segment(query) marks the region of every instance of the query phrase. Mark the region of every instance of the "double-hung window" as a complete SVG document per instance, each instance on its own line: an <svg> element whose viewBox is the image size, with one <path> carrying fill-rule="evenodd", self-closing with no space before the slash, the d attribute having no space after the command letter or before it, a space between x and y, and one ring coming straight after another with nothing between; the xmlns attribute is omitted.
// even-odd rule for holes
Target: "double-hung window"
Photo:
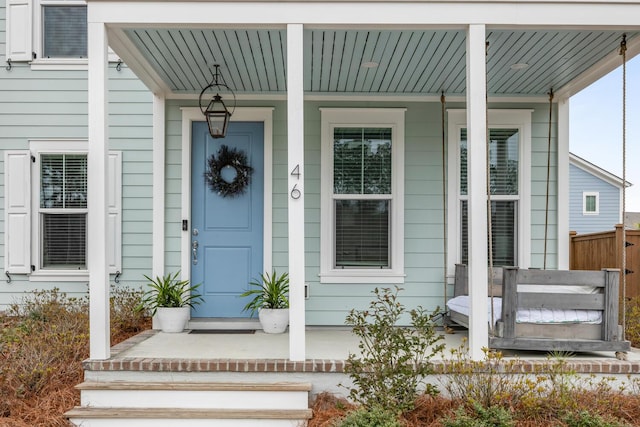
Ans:
<svg viewBox="0 0 640 427"><path fill-rule="evenodd" d="M330 283L385 282L397 283L403 281L402 230L402 187L404 110L383 110L322 109L323 132L322 139L322 217L321 230L322 262L321 281Z"/></svg>
<svg viewBox="0 0 640 427"><path fill-rule="evenodd" d="M38 217L40 236L40 265L42 269L86 270L86 261L87 201L87 154L66 154L40 154L40 165L39 169L40 183Z"/></svg>
<svg viewBox="0 0 640 427"><path fill-rule="evenodd" d="M523 266L528 263L530 249L527 245L530 225L529 201L530 187L528 170L530 170L530 110L510 110L498 111L492 110L489 115L488 162L488 187L491 204L490 218L491 224L491 250L494 266ZM465 112L460 110L451 110L449 114L450 149L449 156L449 193L454 196L449 199L450 214L455 214L456 221L451 221L449 225L449 249L451 254L458 254L452 259L466 265L469 261L469 237L468 220L471 213L468 209L468 181L473 178L468 175L468 145ZM485 193L487 189L480 189Z"/></svg>
<svg viewBox="0 0 640 427"><path fill-rule="evenodd" d="M6 220L5 239L5 271L14 274L29 274L29 280L53 280L84 281L88 280L88 246L87 237L88 195L87 186L89 171L87 161L87 141L49 141L39 140L30 142L30 150L5 151L5 216ZM108 154L108 226L106 244L110 274L121 270L121 152L114 151Z"/></svg>

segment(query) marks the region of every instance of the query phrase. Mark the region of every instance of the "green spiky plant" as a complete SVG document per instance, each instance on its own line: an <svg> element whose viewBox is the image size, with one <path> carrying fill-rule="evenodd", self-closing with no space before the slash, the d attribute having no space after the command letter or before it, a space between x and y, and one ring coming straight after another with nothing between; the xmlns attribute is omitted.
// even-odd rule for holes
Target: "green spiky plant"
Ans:
<svg viewBox="0 0 640 427"><path fill-rule="evenodd" d="M261 274L259 279L253 279L249 284L250 288L239 296L242 297L249 297L253 298L244 306L243 311L250 311L252 316L262 308L273 309L284 309L289 308L289 301L288 297L289 287L289 280L288 273L283 273L279 275L274 270L271 274L267 273Z"/></svg>
<svg viewBox="0 0 640 427"><path fill-rule="evenodd" d="M203 301L202 296L196 292L200 285L190 285L190 280L178 280L180 271L173 273L169 273L162 277L158 276L154 279L146 275L144 276L148 281L147 285L149 288L145 293L143 298L138 308L142 310L146 308L150 310L153 316L159 307L183 307L188 306L192 308Z"/></svg>

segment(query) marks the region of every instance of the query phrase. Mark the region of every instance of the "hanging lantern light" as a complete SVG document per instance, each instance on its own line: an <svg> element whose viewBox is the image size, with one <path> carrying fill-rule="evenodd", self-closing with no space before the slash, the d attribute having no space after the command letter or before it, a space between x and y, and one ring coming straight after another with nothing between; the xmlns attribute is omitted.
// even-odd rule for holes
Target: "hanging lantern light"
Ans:
<svg viewBox="0 0 640 427"><path fill-rule="evenodd" d="M201 92L199 98L199 106L207 122L210 135L214 138L225 138L229 121L235 109L236 103L235 95L231 89L224 81L219 71L219 65L215 63L214 68L213 79ZM233 100L230 111L220 94L221 91L227 91L231 93ZM206 96L203 104L203 97L207 92L216 93L207 103Z"/></svg>

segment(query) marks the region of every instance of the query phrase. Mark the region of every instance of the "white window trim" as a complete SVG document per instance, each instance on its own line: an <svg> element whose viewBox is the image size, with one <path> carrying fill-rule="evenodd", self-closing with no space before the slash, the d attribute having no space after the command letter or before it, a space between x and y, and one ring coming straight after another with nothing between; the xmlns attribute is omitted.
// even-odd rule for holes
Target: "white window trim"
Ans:
<svg viewBox="0 0 640 427"><path fill-rule="evenodd" d="M32 180L31 186L32 190L32 225L31 262L35 269L29 276L29 279L33 281L43 281L47 280L60 281L85 281L89 278L87 269L79 270L60 270L40 269L41 246L40 241L40 217L39 213L40 199L40 173L37 171L31 174ZM57 153L72 154L87 154L87 141L71 140L58 141L48 140L46 141L30 141L30 147L31 155L37 158L43 154L53 154Z"/></svg>
<svg viewBox="0 0 640 427"><path fill-rule="evenodd" d="M43 38L43 6L86 6L86 0L34 0L33 25L33 50L36 54L36 58L31 63L33 69L58 69L62 67L65 69L87 69L87 58L43 58L44 43Z"/></svg>
<svg viewBox="0 0 640 427"><path fill-rule="evenodd" d="M44 47L43 38L43 6L55 5L66 6L86 6L86 0L34 0L33 15L33 39L33 51L36 55L36 58L30 62L31 70L88 70L88 58L43 58L43 51ZM118 61L118 57L109 48L109 61L114 62Z"/></svg>
<svg viewBox="0 0 640 427"><path fill-rule="evenodd" d="M489 128L518 128L521 136L518 205L517 209L518 217L516 218L518 233L516 237L518 264L521 269L530 267L531 251L531 125L531 117L534 110L528 109L511 110L501 109L493 109L488 111ZM456 263L460 262L461 258L460 235L460 223L461 219L460 200L467 197L459 195L460 181L459 154L459 138L460 130L466 126L466 109L452 109L447 111L448 115L448 185L447 192L449 196L447 205L449 222L447 227L449 260L447 274L453 278ZM515 200L512 196L504 197L492 195L491 200Z"/></svg>
<svg viewBox="0 0 640 427"><path fill-rule="evenodd" d="M40 217L39 213L40 199L40 173L36 171L31 173L31 204L32 208L31 219L31 249L30 253L31 265L35 266L35 270L31 271L28 276L30 281L38 282L43 281L89 281L89 269L77 270L40 269ZM88 154L87 140L31 140L29 146L30 155L38 158L43 154L59 153L70 154ZM109 260L113 263L108 270L112 274L121 269L121 201L115 200L109 200L110 215L115 214L118 218L111 225L115 234L114 241L113 255L115 259ZM109 155L115 159L115 164L109 167L116 173L111 184L116 186L110 190L111 197L121 198L121 152L111 151Z"/></svg>
<svg viewBox="0 0 640 427"><path fill-rule="evenodd" d="M599 214L599 192L583 192L582 195L583 215L590 216L600 215ZM595 196L595 211L588 211L587 208L587 197L589 196Z"/></svg>
<svg viewBox="0 0 640 427"><path fill-rule="evenodd" d="M320 108L321 116L321 225L320 283L362 283L375 284L382 283L397 284L404 283L405 276L404 267L404 146L405 108ZM391 243L391 269L335 269L333 265L334 253L334 231L333 178L333 128L343 126L366 127L390 127L392 131L392 182L390 239Z"/></svg>
<svg viewBox="0 0 640 427"><path fill-rule="evenodd" d="M233 114L232 121L263 122L264 126L264 160L263 225L263 270L269 272L273 267L272 241L273 231L273 139L273 107L237 107ZM204 117L199 107L182 107L182 137L181 141L182 155L181 218L186 219L188 224L191 224L191 161L192 123L198 121L204 121ZM191 269L191 234L190 229L181 232L181 279L190 279Z"/></svg>

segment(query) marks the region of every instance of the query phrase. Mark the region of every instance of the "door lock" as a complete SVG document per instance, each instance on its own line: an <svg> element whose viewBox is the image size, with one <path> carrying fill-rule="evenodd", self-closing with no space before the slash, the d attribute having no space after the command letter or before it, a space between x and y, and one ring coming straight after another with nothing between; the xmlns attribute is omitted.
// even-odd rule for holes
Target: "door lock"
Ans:
<svg viewBox="0 0 640 427"><path fill-rule="evenodd" d="M198 263L198 248L199 244L197 240L194 240L192 243L192 261L193 265L197 265Z"/></svg>

